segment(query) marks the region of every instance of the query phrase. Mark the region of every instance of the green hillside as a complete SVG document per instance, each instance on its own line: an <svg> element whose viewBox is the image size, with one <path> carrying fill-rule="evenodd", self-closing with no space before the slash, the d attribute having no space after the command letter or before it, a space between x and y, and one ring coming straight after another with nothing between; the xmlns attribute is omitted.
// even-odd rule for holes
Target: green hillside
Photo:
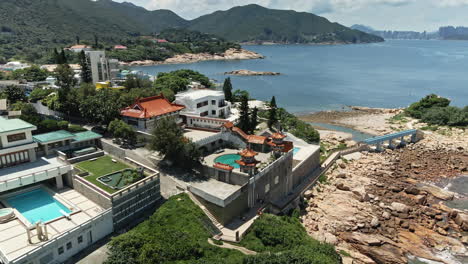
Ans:
<svg viewBox="0 0 468 264"><path fill-rule="evenodd" d="M327 19L309 13L281 10L272 10L256 5L251 5L233 8L227 11L220 11L189 21L183 19L173 12L168 10L160 10L150 11L129 3L119 3L108 0L0 0L0 64L13 58L40 63L48 61L43 54L50 53L53 48L62 48L76 43L78 36L82 44L95 44L96 35L100 44L108 45L132 42L139 36L157 34L164 30L173 28L195 30L216 35L228 40L237 42L252 41L271 41L287 43L354 43L384 41L380 38L357 30L353 30L336 23L331 23Z"/></svg>
<svg viewBox="0 0 468 264"><path fill-rule="evenodd" d="M286 10L275 10L266 8L253 4L248 6L235 7L226 11L218 11L212 14L203 16L191 21L190 29L197 30L218 35L232 41L270 41L288 43L315 43L334 42L349 43L372 42L384 41L379 37L356 30L353 30L337 23L332 23L325 18L309 13Z"/></svg>

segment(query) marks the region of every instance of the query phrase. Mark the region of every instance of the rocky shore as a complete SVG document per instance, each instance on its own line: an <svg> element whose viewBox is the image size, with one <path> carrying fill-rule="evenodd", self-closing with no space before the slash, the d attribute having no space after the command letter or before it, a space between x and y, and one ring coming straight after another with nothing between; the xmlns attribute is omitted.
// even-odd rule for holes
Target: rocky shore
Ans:
<svg viewBox="0 0 468 264"><path fill-rule="evenodd" d="M444 200L458 199L456 194L437 187L435 183L468 174L468 144L466 132L458 131L449 136L430 132L418 143L409 145L405 148L378 153L362 152L356 160L339 160L334 168L326 174L328 179L306 192L307 206L302 221L310 235L317 239L336 245L338 250L343 250L344 263L407 263L409 255L443 263L461 263L468 258L468 212L447 207L443 204ZM451 256L455 256L463 261L442 256L447 253Z"/></svg>
<svg viewBox="0 0 468 264"><path fill-rule="evenodd" d="M350 106L348 111L324 111L308 114L304 114L297 116L302 120L308 122L333 124L347 127L366 133L377 135L385 134L394 132L394 130L400 128L394 124L391 123L390 118L403 111L402 109L371 108L355 106Z"/></svg>
<svg viewBox="0 0 468 264"><path fill-rule="evenodd" d="M254 71L246 70L236 70L234 71L226 72L223 74L227 75L246 76L276 76L281 74L277 72Z"/></svg>
<svg viewBox="0 0 468 264"><path fill-rule="evenodd" d="M180 54L173 57L169 58L164 61L157 61L149 60L126 62L121 62L122 65L133 66L148 66L152 65L173 64L180 64L193 63L202 61L217 60L238 60L257 59L261 59L265 58L262 55L255 52L243 49L229 49L221 54L199 53L195 54L191 53Z"/></svg>

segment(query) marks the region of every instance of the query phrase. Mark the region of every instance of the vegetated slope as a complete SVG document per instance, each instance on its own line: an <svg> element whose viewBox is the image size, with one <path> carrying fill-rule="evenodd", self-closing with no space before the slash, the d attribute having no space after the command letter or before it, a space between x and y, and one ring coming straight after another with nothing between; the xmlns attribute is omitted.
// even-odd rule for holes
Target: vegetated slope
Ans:
<svg viewBox="0 0 468 264"><path fill-rule="evenodd" d="M58 47L75 43L77 35L83 41L94 42L94 36L97 35L100 41L117 42L121 39L148 33L167 27L181 27L186 21L170 11L164 10L150 11L125 3L121 4L106 0L101 0L96 2L88 0L1 0L0 5L0 61L16 56L33 62L45 48Z"/></svg>
<svg viewBox="0 0 468 264"><path fill-rule="evenodd" d="M322 17L309 13L286 10L275 10L262 7L258 5L253 4L245 6L235 7L226 11L218 11L208 15L203 16L191 21L190 29L197 30L218 35L232 41L269 41L289 43L321 43L328 42L349 43L372 42L384 41L382 38L362 32L357 30L353 30L337 23L333 23Z"/></svg>

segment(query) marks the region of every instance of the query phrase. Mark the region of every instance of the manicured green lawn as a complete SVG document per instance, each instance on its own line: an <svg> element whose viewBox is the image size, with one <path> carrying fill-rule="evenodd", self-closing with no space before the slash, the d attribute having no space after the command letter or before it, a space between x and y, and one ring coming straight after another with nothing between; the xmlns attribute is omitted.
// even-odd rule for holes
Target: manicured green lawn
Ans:
<svg viewBox="0 0 468 264"><path fill-rule="evenodd" d="M97 178L101 176L128 168L133 168L126 164L117 160L115 163L112 161L112 157L105 155L93 161L89 160L78 163L74 165L80 169L88 171L90 175L83 178L85 179L111 194L116 191L98 181Z"/></svg>

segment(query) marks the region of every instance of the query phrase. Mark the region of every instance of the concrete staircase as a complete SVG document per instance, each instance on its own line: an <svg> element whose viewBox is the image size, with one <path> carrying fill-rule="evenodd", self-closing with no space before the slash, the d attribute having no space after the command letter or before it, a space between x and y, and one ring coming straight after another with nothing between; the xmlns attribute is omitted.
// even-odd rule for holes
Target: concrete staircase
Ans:
<svg viewBox="0 0 468 264"><path fill-rule="evenodd" d="M221 224L220 224L207 208L189 191L186 191L186 192L190 198L195 204L199 206L199 207L205 214L210 220L214 226L220 230L222 233L222 229L225 227Z"/></svg>

